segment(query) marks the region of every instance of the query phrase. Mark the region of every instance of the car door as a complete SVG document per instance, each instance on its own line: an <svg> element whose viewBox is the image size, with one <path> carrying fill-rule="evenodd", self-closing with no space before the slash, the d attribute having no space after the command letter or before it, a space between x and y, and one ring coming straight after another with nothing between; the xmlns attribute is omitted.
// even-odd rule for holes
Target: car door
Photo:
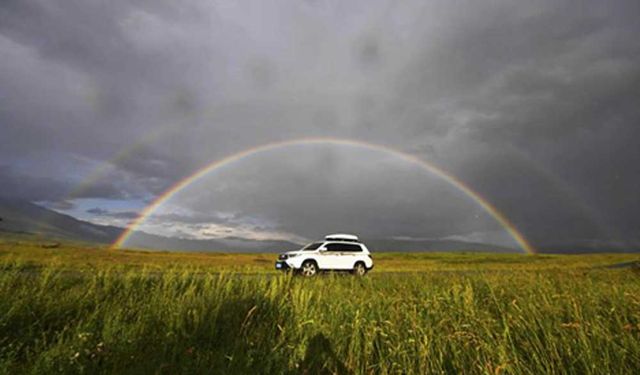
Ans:
<svg viewBox="0 0 640 375"><path fill-rule="evenodd" d="M337 243L329 243L324 246L324 250L320 252L319 260L318 264L320 269L339 269L342 249L341 244Z"/></svg>
<svg viewBox="0 0 640 375"><path fill-rule="evenodd" d="M342 248L340 259L339 257L337 268L340 269L352 269L362 253L362 247L358 244L350 244L346 243L341 245L341 250Z"/></svg>

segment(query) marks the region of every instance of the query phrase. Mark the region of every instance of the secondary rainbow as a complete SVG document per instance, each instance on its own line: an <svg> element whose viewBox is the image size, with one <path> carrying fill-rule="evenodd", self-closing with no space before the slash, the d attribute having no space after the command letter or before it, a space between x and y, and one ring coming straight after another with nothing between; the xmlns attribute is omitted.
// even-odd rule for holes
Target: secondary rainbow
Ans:
<svg viewBox="0 0 640 375"><path fill-rule="evenodd" d="M512 224L510 220L488 201L456 177L425 161L413 155L393 149L387 146L355 140L335 138L301 138L264 144L247 149L215 161L199 169L192 174L173 185L142 210L140 214L123 232L112 245L113 248L121 248L138 227L160 206L177 193L206 175L218 169L243 159L273 150L292 146L315 145L333 145L354 147L383 152L394 156L400 159L418 166L424 170L435 175L449 183L474 201L493 217L510 235L524 251L531 254L535 253L535 249L518 229Z"/></svg>

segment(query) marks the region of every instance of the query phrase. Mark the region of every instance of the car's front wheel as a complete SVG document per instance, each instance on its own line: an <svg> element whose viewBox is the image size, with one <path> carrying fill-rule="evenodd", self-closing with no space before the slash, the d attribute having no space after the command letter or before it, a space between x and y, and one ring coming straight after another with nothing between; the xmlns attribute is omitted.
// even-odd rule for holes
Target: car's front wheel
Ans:
<svg viewBox="0 0 640 375"><path fill-rule="evenodd" d="M317 265L314 261L308 260L304 262L303 263L300 269L300 274L303 276L308 277L312 277L316 275L318 271L318 269Z"/></svg>
<svg viewBox="0 0 640 375"><path fill-rule="evenodd" d="M357 263L356 263L353 270L353 274L359 276L363 276L366 274L367 270L364 264L365 263L359 262Z"/></svg>

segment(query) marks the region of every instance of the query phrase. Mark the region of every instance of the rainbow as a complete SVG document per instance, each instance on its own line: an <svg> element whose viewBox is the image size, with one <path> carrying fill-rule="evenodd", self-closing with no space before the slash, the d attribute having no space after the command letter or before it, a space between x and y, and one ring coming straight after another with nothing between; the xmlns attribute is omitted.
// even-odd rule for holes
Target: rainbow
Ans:
<svg viewBox="0 0 640 375"><path fill-rule="evenodd" d="M407 162L415 165L426 171L435 175L447 182L474 201L488 213L503 227L525 252L535 254L535 249L518 229L495 207L478 193L474 191L454 176L425 161L410 154L393 149L387 146L355 140L336 138L319 138L301 138L270 143L250 148L212 162L173 185L142 210L138 217L128 226L112 245L113 248L121 248L138 227L161 205L177 193L206 175L220 168L249 157L273 150L291 146L310 145L333 145L354 147L387 153Z"/></svg>

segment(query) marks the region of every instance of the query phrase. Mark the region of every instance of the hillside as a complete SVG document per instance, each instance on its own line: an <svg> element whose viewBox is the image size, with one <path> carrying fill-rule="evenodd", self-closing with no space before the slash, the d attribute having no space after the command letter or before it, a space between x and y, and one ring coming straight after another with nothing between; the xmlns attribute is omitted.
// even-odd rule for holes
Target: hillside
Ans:
<svg viewBox="0 0 640 375"><path fill-rule="evenodd" d="M369 248L375 251L392 252L456 252L460 251L481 252L508 253L519 252L512 248L504 247L488 244L455 240L410 240L388 239L370 239L365 241Z"/></svg>
<svg viewBox="0 0 640 375"><path fill-rule="evenodd" d="M24 200L0 197L0 232L43 236L53 238L107 244L113 243L124 229L119 227L100 225L77 219L71 216L63 214ZM296 249L301 245L283 241L248 241L234 238L217 240L198 240L167 237L140 232L136 232L128 243L128 247L156 250L193 251L229 251L252 252L276 252Z"/></svg>
<svg viewBox="0 0 640 375"><path fill-rule="evenodd" d="M44 236L44 237L105 244L113 243L124 229L119 227L100 225L77 219L69 215L60 213L25 200L0 197L0 232ZM248 252L281 252L299 248L303 244L274 240L254 241L231 237L227 238L204 240L168 237L140 232L136 232L127 243L127 247L152 250ZM506 253L519 252L515 249L488 244L455 240L414 240L379 238L364 238L363 240L373 252L483 252ZM550 244L539 247L539 252L544 253L572 254L608 252L637 252L639 248L623 244L598 242L578 241L574 243Z"/></svg>
<svg viewBox="0 0 640 375"><path fill-rule="evenodd" d="M56 238L108 244L114 242L124 229L119 227L100 225L77 219L71 216L63 214L24 200L0 197L0 232L6 232L39 235ZM268 240L260 241L252 241L236 238L230 238L210 240L203 240L167 237L140 232L136 232L127 243L127 247L155 250L190 251L227 251L250 252L278 252L298 249L302 245L285 241ZM370 249L374 251L389 251L410 252L433 251L470 251L493 252L512 252L516 250L487 244L448 240L413 241L409 240L385 239L363 239Z"/></svg>
<svg viewBox="0 0 640 375"><path fill-rule="evenodd" d="M101 243L111 243L119 236L123 229L118 227L98 225L79 220L71 216L58 213L27 201L0 197L0 232L5 232L42 235L50 237Z"/></svg>

